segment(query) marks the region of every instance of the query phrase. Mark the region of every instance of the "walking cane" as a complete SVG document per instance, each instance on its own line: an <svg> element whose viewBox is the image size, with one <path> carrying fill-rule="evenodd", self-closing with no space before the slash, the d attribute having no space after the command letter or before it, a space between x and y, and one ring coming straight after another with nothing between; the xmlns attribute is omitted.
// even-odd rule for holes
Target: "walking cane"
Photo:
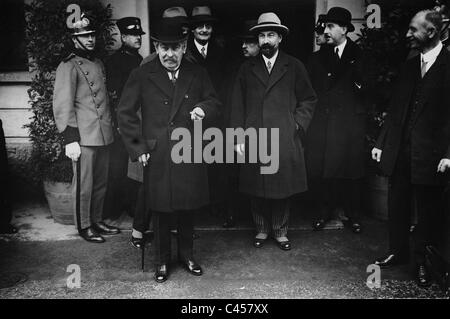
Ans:
<svg viewBox="0 0 450 319"><path fill-rule="evenodd" d="M147 202L146 195L147 194L146 189L147 191L145 172L145 166L143 166L143 183L144 203L144 209L146 213L148 208ZM144 273L145 271L145 248L146 244L145 237L145 233L143 233L143 236L144 240L142 245L141 246L141 268Z"/></svg>
<svg viewBox="0 0 450 319"><path fill-rule="evenodd" d="M81 233L81 225L80 206L80 196L81 190L80 191L81 186L80 184L81 176L80 178L81 168L81 163L80 165L81 159L81 155L76 162L76 196L75 200L76 202L75 204L77 228L78 232Z"/></svg>

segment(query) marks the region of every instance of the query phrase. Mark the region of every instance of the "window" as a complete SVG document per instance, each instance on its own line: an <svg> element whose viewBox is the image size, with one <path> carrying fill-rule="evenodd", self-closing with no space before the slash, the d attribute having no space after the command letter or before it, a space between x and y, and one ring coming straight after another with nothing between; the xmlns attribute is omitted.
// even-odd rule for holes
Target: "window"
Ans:
<svg viewBox="0 0 450 319"><path fill-rule="evenodd" d="M0 5L0 71L21 71L28 70L28 60L26 52L25 29L25 7L24 0L1 0Z"/></svg>

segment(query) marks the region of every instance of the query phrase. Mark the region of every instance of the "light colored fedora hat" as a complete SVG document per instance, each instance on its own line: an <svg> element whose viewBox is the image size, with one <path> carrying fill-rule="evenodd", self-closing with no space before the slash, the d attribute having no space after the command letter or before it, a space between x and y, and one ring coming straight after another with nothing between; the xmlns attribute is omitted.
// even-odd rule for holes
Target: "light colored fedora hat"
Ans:
<svg viewBox="0 0 450 319"><path fill-rule="evenodd" d="M265 30L269 30L280 31L283 35L287 35L289 32L289 28L281 24L281 20L279 18L275 13L271 12L267 12L260 15L258 19L257 25L251 28L250 31L255 32L263 31Z"/></svg>

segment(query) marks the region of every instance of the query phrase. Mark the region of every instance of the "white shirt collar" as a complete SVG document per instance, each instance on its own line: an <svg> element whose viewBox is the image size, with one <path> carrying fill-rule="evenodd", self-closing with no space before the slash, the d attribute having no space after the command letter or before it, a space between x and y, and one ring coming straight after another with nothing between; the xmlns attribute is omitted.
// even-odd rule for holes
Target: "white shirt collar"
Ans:
<svg viewBox="0 0 450 319"><path fill-rule="evenodd" d="M334 52L336 52L336 48L338 48L339 49L338 54L340 58L341 58L344 51L345 47L347 43L347 39L345 39L345 41L341 44L337 46L334 48Z"/></svg>
<svg viewBox="0 0 450 319"><path fill-rule="evenodd" d="M194 39L194 43L197 48L199 53L201 53L202 48L204 47L205 49L205 55L209 54L208 53L208 46L209 42L207 42L204 46L200 44Z"/></svg>
<svg viewBox="0 0 450 319"><path fill-rule="evenodd" d="M168 71L166 70L168 74L170 80L172 80L173 73L170 71ZM179 67L175 73L175 76L177 80L179 76L179 71L180 69Z"/></svg>
<svg viewBox="0 0 450 319"><path fill-rule="evenodd" d="M267 66L268 61L270 61L272 66L272 68L275 64L277 57L279 53L279 50L277 50L277 51L272 58L269 59L262 54L262 56L265 62L266 66Z"/></svg>
<svg viewBox="0 0 450 319"><path fill-rule="evenodd" d="M429 64L426 66L431 66L435 61L440 53L443 47L443 45L441 41L440 40L438 44L436 47L424 54L421 53L421 61L422 61Z"/></svg>

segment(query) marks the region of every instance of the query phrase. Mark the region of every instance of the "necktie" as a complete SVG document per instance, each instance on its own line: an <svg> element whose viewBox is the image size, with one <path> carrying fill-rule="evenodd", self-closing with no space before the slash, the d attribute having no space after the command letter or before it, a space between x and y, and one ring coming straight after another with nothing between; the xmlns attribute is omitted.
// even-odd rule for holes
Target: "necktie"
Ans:
<svg viewBox="0 0 450 319"><path fill-rule="evenodd" d="M170 72L172 76L171 79L172 84L175 85L175 84L177 80L176 75L176 71L172 71Z"/></svg>
<svg viewBox="0 0 450 319"><path fill-rule="evenodd" d="M201 54L205 60L206 58L205 47L202 47L201 50Z"/></svg>
<svg viewBox="0 0 450 319"><path fill-rule="evenodd" d="M272 69L272 65L270 61L268 61L267 64L267 69L269 74L270 74Z"/></svg>
<svg viewBox="0 0 450 319"><path fill-rule="evenodd" d="M339 50L339 49L337 46L335 49L335 59L338 63L340 61Z"/></svg>
<svg viewBox="0 0 450 319"><path fill-rule="evenodd" d="M425 75L427 71L427 66L428 62L425 62L422 56L421 63L421 77L423 78Z"/></svg>

